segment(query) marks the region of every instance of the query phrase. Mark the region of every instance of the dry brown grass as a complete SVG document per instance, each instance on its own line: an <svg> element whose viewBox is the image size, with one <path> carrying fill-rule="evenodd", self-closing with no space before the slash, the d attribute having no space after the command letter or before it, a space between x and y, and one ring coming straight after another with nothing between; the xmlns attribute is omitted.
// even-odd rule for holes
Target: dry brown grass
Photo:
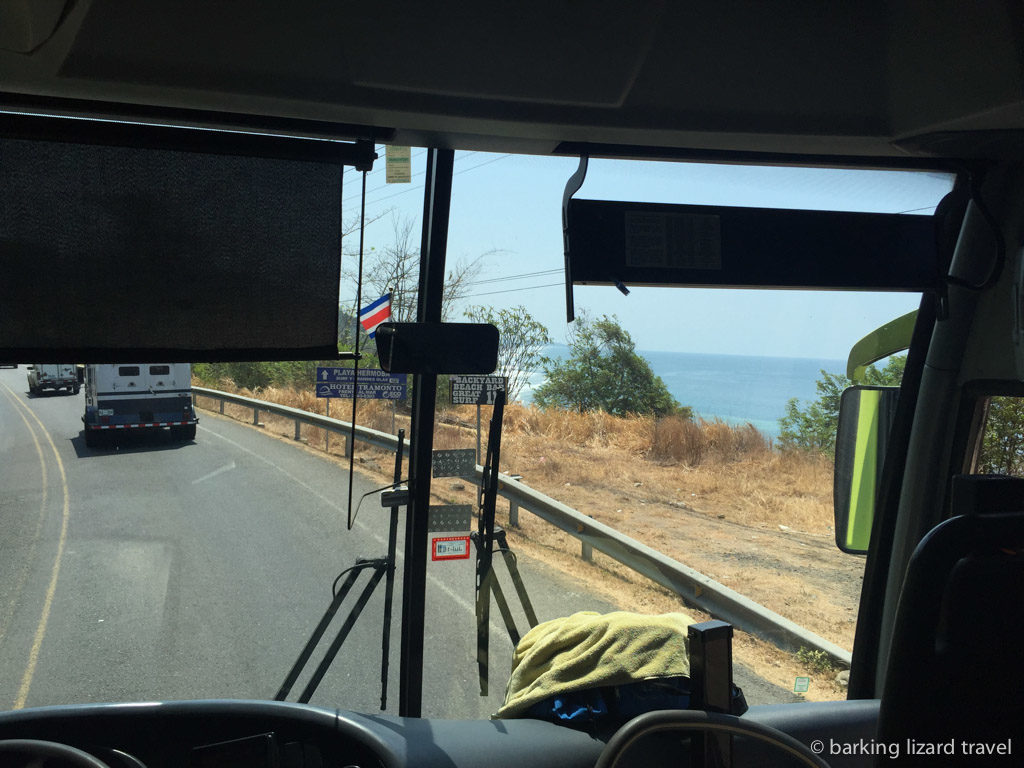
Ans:
<svg viewBox="0 0 1024 768"><path fill-rule="evenodd" d="M513 403L505 409L501 471L521 475L530 486L648 544L846 648L851 648L863 560L840 554L832 542L831 465L825 458L780 453L751 425L736 427L717 421L613 417L603 413L547 412ZM527 513L520 513L520 527L508 528L507 512L499 511L513 547L581 578L613 603L633 610L653 612L679 609L679 598L597 552L593 564L579 560L580 542ZM737 658L764 677L791 690L795 674L812 676L810 699L835 699L845 695L827 676L806 670L792 655L781 653L756 638L737 633ZM475 448L476 408L464 405L439 412L434 448ZM248 395L324 414L324 404L310 393L270 389ZM360 401L357 423L391 433L391 403ZM465 482L435 481L434 492L441 503L474 503L476 491ZM359 448L363 468L390 476L390 455ZM295 432L292 421L263 415L264 428L287 438ZM351 400L333 402L330 415L346 421L351 417ZM322 431L303 427L309 445L324 448ZM227 406L225 413L251 422L251 410ZM342 455L342 440L331 437L331 454ZM395 424L408 430L408 418L399 414ZM490 408L484 408L484 445Z"/></svg>
<svg viewBox="0 0 1024 768"><path fill-rule="evenodd" d="M680 464L687 467L696 467L707 461L719 464L763 456L771 451L770 441L751 424L733 426L719 420L711 421L700 420L696 422L674 416L653 420L647 457L665 464Z"/></svg>

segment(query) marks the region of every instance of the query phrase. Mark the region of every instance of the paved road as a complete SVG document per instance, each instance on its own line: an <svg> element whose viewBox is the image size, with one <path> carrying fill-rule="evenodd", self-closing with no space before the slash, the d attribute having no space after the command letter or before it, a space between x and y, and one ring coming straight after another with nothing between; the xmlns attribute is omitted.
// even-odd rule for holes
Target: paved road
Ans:
<svg viewBox="0 0 1024 768"><path fill-rule="evenodd" d="M373 495L366 499L353 531L345 531L347 473L313 453L230 420L203 415L195 442L175 443L166 435L127 437L118 448L87 449L81 433L82 395L28 395L24 367L0 373L0 708L88 701L161 700L188 698L272 698L330 599L331 581L358 556L381 556L386 549L387 517ZM484 717L500 705L511 646L496 625L492 627L491 696L480 698L476 676L472 561L430 563L427 590L428 633L423 714L442 717ZM311 702L373 712L379 708L383 584L372 597L340 655ZM541 620L582 609L609 610L610 606L544 566L524 560L521 565ZM396 712L400 602L396 597L388 712ZM779 700L779 691L738 672L739 681L752 701ZM372 490L368 480L357 475L355 496Z"/></svg>

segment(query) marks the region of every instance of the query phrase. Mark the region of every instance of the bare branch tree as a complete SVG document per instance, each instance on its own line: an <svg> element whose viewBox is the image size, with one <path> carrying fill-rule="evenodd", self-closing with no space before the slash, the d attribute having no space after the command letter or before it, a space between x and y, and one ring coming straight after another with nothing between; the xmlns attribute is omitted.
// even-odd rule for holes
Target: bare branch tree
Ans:
<svg viewBox="0 0 1024 768"><path fill-rule="evenodd" d="M484 266L484 260L488 257L501 253L500 249L492 249L481 254L468 261L458 261L446 276L442 314L443 320L450 320L456 307L468 297Z"/></svg>
<svg viewBox="0 0 1024 768"><path fill-rule="evenodd" d="M361 227L365 228L379 220L393 213L394 208L389 208L368 217L362 225L358 211L348 217L347 221L343 219L342 226L342 236L345 250L344 253L347 256L358 254L358 234Z"/></svg>
<svg viewBox="0 0 1024 768"><path fill-rule="evenodd" d="M414 232L415 220L393 216L391 220L392 228L392 242L381 250L369 254L364 270L363 295L369 301L391 290L391 299L392 319L396 322L412 322L416 315L416 303L419 269L419 250Z"/></svg>
<svg viewBox="0 0 1024 768"><path fill-rule="evenodd" d="M392 214L392 243L379 250L374 250L364 256L363 291L364 303L391 291L392 319L396 322L410 322L415 320L417 311L420 252L415 219ZM447 272L442 303L442 319L449 320L454 311L454 307L468 295L472 283L478 276L483 266L483 260L494 251L482 254L467 262L458 262ZM343 274L348 280L356 281L357 269L350 258Z"/></svg>

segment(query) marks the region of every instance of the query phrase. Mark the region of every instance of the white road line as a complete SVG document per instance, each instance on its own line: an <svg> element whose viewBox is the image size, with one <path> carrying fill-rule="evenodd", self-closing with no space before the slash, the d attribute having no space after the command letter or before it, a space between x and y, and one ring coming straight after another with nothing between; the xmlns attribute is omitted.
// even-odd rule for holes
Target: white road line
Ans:
<svg viewBox="0 0 1024 768"><path fill-rule="evenodd" d="M205 481L236 468L236 464L233 461L229 464L221 467L203 476L193 480L191 484L195 485Z"/></svg>
<svg viewBox="0 0 1024 768"><path fill-rule="evenodd" d="M267 458L248 449L234 441L200 425L199 429L232 445L238 449L269 465L303 488L326 504L340 513L345 513L346 511L324 495ZM475 616L475 604L464 598L435 576L428 573L426 578L447 595L455 603L472 616ZM367 528L365 522L357 518L354 523L380 544L386 547L387 543L384 537ZM491 625L492 631L500 634L505 632L504 625L500 626L492 620ZM399 549L396 553L396 559L404 561L404 553Z"/></svg>

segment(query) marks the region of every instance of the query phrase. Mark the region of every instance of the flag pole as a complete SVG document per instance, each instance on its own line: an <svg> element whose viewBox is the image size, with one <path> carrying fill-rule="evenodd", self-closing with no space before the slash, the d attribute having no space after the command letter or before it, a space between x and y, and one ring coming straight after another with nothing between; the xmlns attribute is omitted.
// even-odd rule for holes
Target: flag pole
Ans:
<svg viewBox="0 0 1024 768"><path fill-rule="evenodd" d="M356 306L357 318L355 333L354 346L352 408L350 435L348 442L349 465L348 480L347 518L347 529L351 531L354 521L352 505L353 495L356 423L358 394L359 352L359 315L361 311L361 297L365 235L365 215L367 171L363 170L361 177L360 223L359 248L359 274L357 284L357 302Z"/></svg>

